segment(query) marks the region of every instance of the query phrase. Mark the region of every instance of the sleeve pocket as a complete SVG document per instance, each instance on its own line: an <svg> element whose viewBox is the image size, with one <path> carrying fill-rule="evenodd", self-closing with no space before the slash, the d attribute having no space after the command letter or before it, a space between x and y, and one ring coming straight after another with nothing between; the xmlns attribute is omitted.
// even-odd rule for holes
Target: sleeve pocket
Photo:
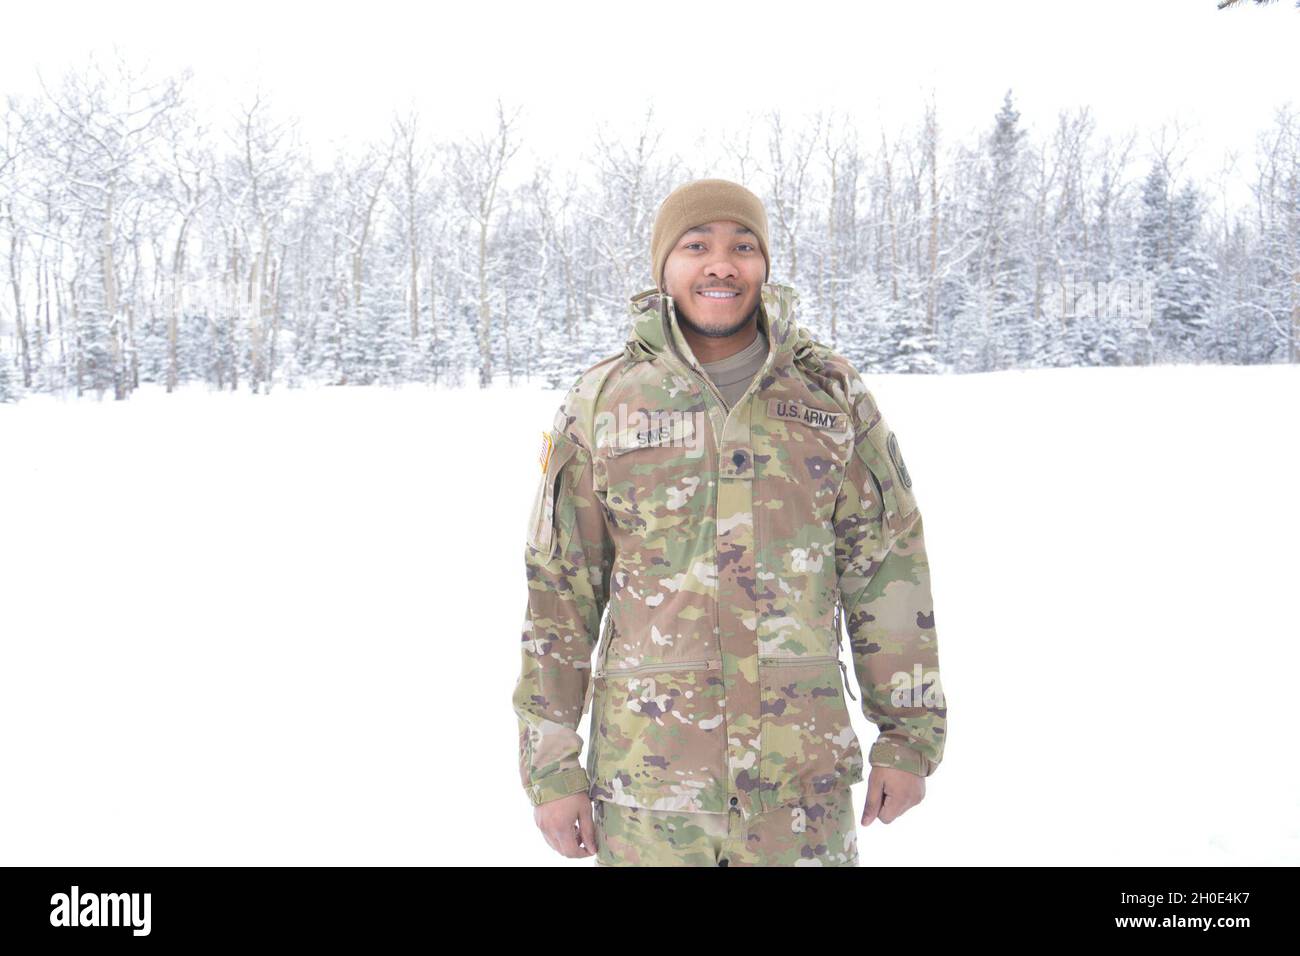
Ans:
<svg viewBox="0 0 1300 956"><path fill-rule="evenodd" d="M866 433L867 442L859 441L857 445L858 452L867 466L880 493L884 507L884 522L893 536L900 532L910 521L917 508L917 503L911 487L911 478L899 452L897 438L881 417Z"/></svg>
<svg viewBox="0 0 1300 956"><path fill-rule="evenodd" d="M553 446L537 488L530 514L527 539L528 546L549 559L555 557L558 538L556 531L556 504L560 486L562 469L578 450L577 444L557 430L552 430L551 439Z"/></svg>

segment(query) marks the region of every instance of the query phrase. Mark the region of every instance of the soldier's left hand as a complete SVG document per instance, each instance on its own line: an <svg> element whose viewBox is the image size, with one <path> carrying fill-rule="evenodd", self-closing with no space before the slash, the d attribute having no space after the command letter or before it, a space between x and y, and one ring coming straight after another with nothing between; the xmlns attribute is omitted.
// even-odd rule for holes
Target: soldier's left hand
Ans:
<svg viewBox="0 0 1300 956"><path fill-rule="evenodd" d="M925 792L925 778L905 770L872 766L868 780L867 800L861 821L864 828L878 817L884 823L890 823L924 798Z"/></svg>

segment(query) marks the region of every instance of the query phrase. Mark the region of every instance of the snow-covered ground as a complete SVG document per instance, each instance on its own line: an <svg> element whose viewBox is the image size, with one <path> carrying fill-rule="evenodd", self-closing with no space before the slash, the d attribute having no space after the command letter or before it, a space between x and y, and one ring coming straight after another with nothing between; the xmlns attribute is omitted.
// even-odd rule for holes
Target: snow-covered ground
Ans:
<svg viewBox="0 0 1300 956"><path fill-rule="evenodd" d="M489 390L323 388L258 396L145 388L125 403L31 397L0 411L0 863L18 865L518 863L576 865L547 848L517 779L515 718L510 706L526 597L522 537L534 487L538 431L549 426L561 392L505 385ZM1300 650L1300 504L1295 417L1300 405L1300 366L1050 370L939 377L867 376L868 384L898 436L926 519L944 688L950 706L948 751L921 804L891 824L859 829L863 864L1300 864L1300 782L1293 703ZM876 733L855 710L864 748ZM853 789L859 815L866 784Z"/></svg>

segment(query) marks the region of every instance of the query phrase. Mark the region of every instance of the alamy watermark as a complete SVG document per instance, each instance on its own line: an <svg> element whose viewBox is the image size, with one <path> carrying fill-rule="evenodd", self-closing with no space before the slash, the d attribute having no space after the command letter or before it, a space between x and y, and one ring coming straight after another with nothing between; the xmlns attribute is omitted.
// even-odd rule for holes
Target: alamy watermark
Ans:
<svg viewBox="0 0 1300 956"><path fill-rule="evenodd" d="M73 885L69 893L56 893L51 898L50 925L57 927L131 927L134 936L149 936L151 924L151 893L81 893L77 885Z"/></svg>
<svg viewBox="0 0 1300 956"><path fill-rule="evenodd" d="M938 671L923 672L921 664L917 663L911 673L899 671L891 675L890 705L894 707L903 708L919 707L941 709L945 706Z"/></svg>
<svg viewBox="0 0 1300 956"><path fill-rule="evenodd" d="M1059 319L1117 319L1149 328L1154 318L1153 302L1154 282L1148 278L1138 279L1124 278L1096 281L1081 280L1074 276L1067 276L1061 281L1050 281L1045 286L1043 303L1046 314Z"/></svg>
<svg viewBox="0 0 1300 956"><path fill-rule="evenodd" d="M594 422L594 440L597 448L608 448L614 453L638 448L671 446L687 448L687 458L701 455L707 424L707 413L702 411L632 409L624 403L618 403L614 410L597 412Z"/></svg>

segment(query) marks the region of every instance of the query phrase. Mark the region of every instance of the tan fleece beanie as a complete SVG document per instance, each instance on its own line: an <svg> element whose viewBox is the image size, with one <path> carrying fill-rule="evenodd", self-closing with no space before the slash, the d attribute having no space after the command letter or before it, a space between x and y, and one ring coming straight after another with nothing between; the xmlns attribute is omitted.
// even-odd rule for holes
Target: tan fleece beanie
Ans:
<svg viewBox="0 0 1300 956"><path fill-rule="evenodd" d="M770 275L770 258L768 240L768 221L762 201L753 192L738 184L724 179L702 179L686 183L673 191L662 202L653 227L651 243L652 275L659 290L664 291L664 265L671 251L687 229L716 220L732 220L752 230L766 263L765 283Z"/></svg>

